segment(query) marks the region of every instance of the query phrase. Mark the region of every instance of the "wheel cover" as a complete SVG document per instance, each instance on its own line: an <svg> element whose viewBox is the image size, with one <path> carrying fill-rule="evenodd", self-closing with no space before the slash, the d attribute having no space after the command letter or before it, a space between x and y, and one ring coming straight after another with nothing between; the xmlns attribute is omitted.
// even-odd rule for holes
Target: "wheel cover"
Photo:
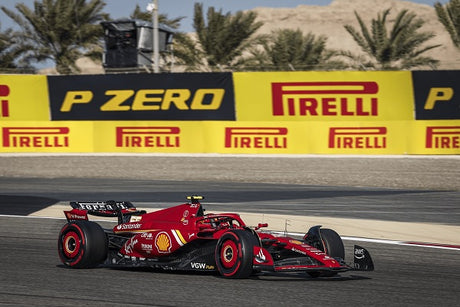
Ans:
<svg viewBox="0 0 460 307"><path fill-rule="evenodd" d="M69 258L73 258L79 254L81 246L81 241L78 235L78 234L73 231L69 231L64 235L63 240L63 249L65 256Z"/></svg>
<svg viewBox="0 0 460 307"><path fill-rule="evenodd" d="M238 257L238 251L236 243L231 240L226 240L228 241L225 241L222 247L220 256L221 262L224 267L228 269L232 268L236 264Z"/></svg>

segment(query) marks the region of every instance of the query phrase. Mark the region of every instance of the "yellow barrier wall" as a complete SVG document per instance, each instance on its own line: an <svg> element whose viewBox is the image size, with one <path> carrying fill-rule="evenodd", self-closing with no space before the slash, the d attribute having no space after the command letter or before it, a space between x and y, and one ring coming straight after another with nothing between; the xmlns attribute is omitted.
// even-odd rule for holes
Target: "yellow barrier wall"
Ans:
<svg viewBox="0 0 460 307"><path fill-rule="evenodd" d="M1 152L124 152L147 153L214 153L259 154L460 154L460 126L452 125L452 121L407 121L356 122L227 122L216 121L202 122L138 122L116 121L98 122L91 121L81 122L46 122L42 121L1 123L2 143Z"/></svg>
<svg viewBox="0 0 460 307"><path fill-rule="evenodd" d="M264 154L460 154L460 120L415 120L413 86L410 72L284 72L280 73L233 73L234 83L236 115L237 121L209 121L107 120L51 121L47 80L46 76L0 75L0 131L1 143L0 152L73 152L195 153ZM428 91L431 85L421 83L420 88Z"/></svg>

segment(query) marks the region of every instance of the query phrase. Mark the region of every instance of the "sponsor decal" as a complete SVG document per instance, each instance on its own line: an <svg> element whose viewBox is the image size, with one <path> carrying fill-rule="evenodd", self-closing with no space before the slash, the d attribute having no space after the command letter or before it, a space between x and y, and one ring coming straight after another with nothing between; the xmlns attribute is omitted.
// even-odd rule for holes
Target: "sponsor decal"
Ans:
<svg viewBox="0 0 460 307"><path fill-rule="evenodd" d="M355 149L382 149L387 147L387 127L331 127L329 131L329 141L328 148Z"/></svg>
<svg viewBox="0 0 460 307"><path fill-rule="evenodd" d="M171 148L176 148L180 147L180 127L154 127L150 126L148 127L116 127L116 147L153 147L158 148L162 147Z"/></svg>
<svg viewBox="0 0 460 307"><path fill-rule="evenodd" d="M173 108L180 110L216 110L220 108L225 93L225 89L198 89L193 93L188 89L141 89L136 91L132 90L108 90L104 93L107 98L99 108L101 112L124 111L156 111L169 110ZM60 108L60 112L71 112L73 108L78 108L78 104L87 104L92 102L94 94L91 90L86 91L67 91ZM126 103L131 98L132 102ZM207 97L211 99L206 102Z"/></svg>
<svg viewBox="0 0 460 307"><path fill-rule="evenodd" d="M139 222L142 220L142 216L138 216L132 215L134 216L131 216L129 221L130 223Z"/></svg>
<svg viewBox="0 0 460 307"><path fill-rule="evenodd" d="M1 84L0 85L0 117L9 117L9 102L7 98L8 97L10 93L10 89L7 85Z"/></svg>
<svg viewBox="0 0 460 307"><path fill-rule="evenodd" d="M88 219L86 215L81 215L69 212L66 212L66 216L68 220L86 220Z"/></svg>
<svg viewBox="0 0 460 307"><path fill-rule="evenodd" d="M19 148L23 147L30 148L47 148L69 147L69 135L70 129L67 127L3 127L2 130L3 147L14 147Z"/></svg>
<svg viewBox="0 0 460 307"><path fill-rule="evenodd" d="M185 226L188 225L189 221L187 218L189 215L189 211L187 210L186 209L183 213L183 218L182 216L181 221Z"/></svg>
<svg viewBox="0 0 460 307"><path fill-rule="evenodd" d="M116 229L120 231L129 230L136 230L141 228L143 224L137 223L134 224L121 224L116 227Z"/></svg>
<svg viewBox="0 0 460 307"><path fill-rule="evenodd" d="M460 149L460 126L428 126L426 129L426 142L425 147L428 149L432 148L441 149Z"/></svg>
<svg viewBox="0 0 460 307"><path fill-rule="evenodd" d="M452 70L450 71L413 71L412 74L414 91L415 105L415 116L417 120L432 120L455 119L460 119L460 98L458 94L460 93L460 86L458 82L460 75L459 71Z"/></svg>
<svg viewBox="0 0 460 307"><path fill-rule="evenodd" d="M378 99L376 96L379 90L378 84L372 81L366 82L347 82L300 82L278 83L272 83L272 111L274 116L340 116L373 117L378 116Z"/></svg>
<svg viewBox="0 0 460 307"><path fill-rule="evenodd" d="M171 249L171 239L168 233L164 231L157 233L155 240L155 245L159 253L169 253Z"/></svg>
<svg viewBox="0 0 460 307"><path fill-rule="evenodd" d="M48 76L51 112L52 120L235 120L233 81L231 73L201 74L180 73L169 76L148 74L81 76Z"/></svg>
<svg viewBox="0 0 460 307"><path fill-rule="evenodd" d="M225 148L252 148L275 149L285 149L288 147L287 140L288 129L284 127L227 127L225 130Z"/></svg>
<svg viewBox="0 0 460 307"><path fill-rule="evenodd" d="M154 245L150 244L141 243L141 249L147 251L151 251L153 250L153 246Z"/></svg>
<svg viewBox="0 0 460 307"><path fill-rule="evenodd" d="M365 254L364 249L360 248L355 248L354 251L354 255L355 259L359 259L357 260L363 259L365 258Z"/></svg>
<svg viewBox="0 0 460 307"><path fill-rule="evenodd" d="M83 202L78 202L75 204L77 204L79 208L85 210L106 211L114 211L118 209L128 209L128 207L124 204L122 202L118 203L114 203L113 205L109 203L103 202L87 202L89 203Z"/></svg>
<svg viewBox="0 0 460 307"><path fill-rule="evenodd" d="M192 269L196 269L209 270L213 270L216 268L212 265L209 265L205 263L193 262L190 263Z"/></svg>
<svg viewBox="0 0 460 307"><path fill-rule="evenodd" d="M291 251L305 255L307 255L307 254L306 252L301 250L294 247L293 248L292 246Z"/></svg>
<svg viewBox="0 0 460 307"><path fill-rule="evenodd" d="M450 102L454 95L454 91L453 88L447 87L431 87L428 96L425 102L424 107L425 110L433 110L435 106L437 103L441 103Z"/></svg>
<svg viewBox="0 0 460 307"><path fill-rule="evenodd" d="M147 240L153 240L153 234L150 232L146 233L148 232L144 233L142 233L141 236L141 238L143 238Z"/></svg>
<svg viewBox="0 0 460 307"><path fill-rule="evenodd" d="M125 246L125 250L127 254L129 254L133 253L133 250L136 243L138 243L138 242L137 238L133 238L135 237L132 238L126 242Z"/></svg>

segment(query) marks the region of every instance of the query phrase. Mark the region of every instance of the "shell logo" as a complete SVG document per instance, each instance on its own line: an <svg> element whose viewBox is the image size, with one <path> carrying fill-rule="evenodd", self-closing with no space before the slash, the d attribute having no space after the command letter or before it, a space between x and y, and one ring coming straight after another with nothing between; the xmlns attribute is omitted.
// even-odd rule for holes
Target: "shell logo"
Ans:
<svg viewBox="0 0 460 307"><path fill-rule="evenodd" d="M158 233L155 239L155 245L159 253L169 253L171 249L171 240L169 234L163 231L163 232Z"/></svg>

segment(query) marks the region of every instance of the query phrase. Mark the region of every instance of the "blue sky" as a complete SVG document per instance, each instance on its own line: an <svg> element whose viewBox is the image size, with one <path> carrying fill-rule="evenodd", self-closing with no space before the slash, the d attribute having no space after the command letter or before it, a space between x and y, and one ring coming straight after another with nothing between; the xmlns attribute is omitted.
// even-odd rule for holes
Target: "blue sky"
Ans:
<svg viewBox="0 0 460 307"><path fill-rule="evenodd" d="M159 0L159 9L161 13L167 14L169 18L179 17L181 16L185 17L182 21L180 31L188 32L193 31L192 25L193 7L195 2L203 3L205 9L210 6L223 10L223 12L234 12L240 10L246 10L258 7L295 7L301 4L312 5L328 5L333 0L195 0ZM128 17L138 3L143 10L153 0L106 0L105 11L111 14L112 18L119 18ZM16 3L23 3L32 6L34 0L0 0L0 6L4 6L13 10ZM0 10L0 17L1 29L3 30L14 25L8 17ZM447 3L449 0L405 0L407 1L425 4L432 6L435 2Z"/></svg>

